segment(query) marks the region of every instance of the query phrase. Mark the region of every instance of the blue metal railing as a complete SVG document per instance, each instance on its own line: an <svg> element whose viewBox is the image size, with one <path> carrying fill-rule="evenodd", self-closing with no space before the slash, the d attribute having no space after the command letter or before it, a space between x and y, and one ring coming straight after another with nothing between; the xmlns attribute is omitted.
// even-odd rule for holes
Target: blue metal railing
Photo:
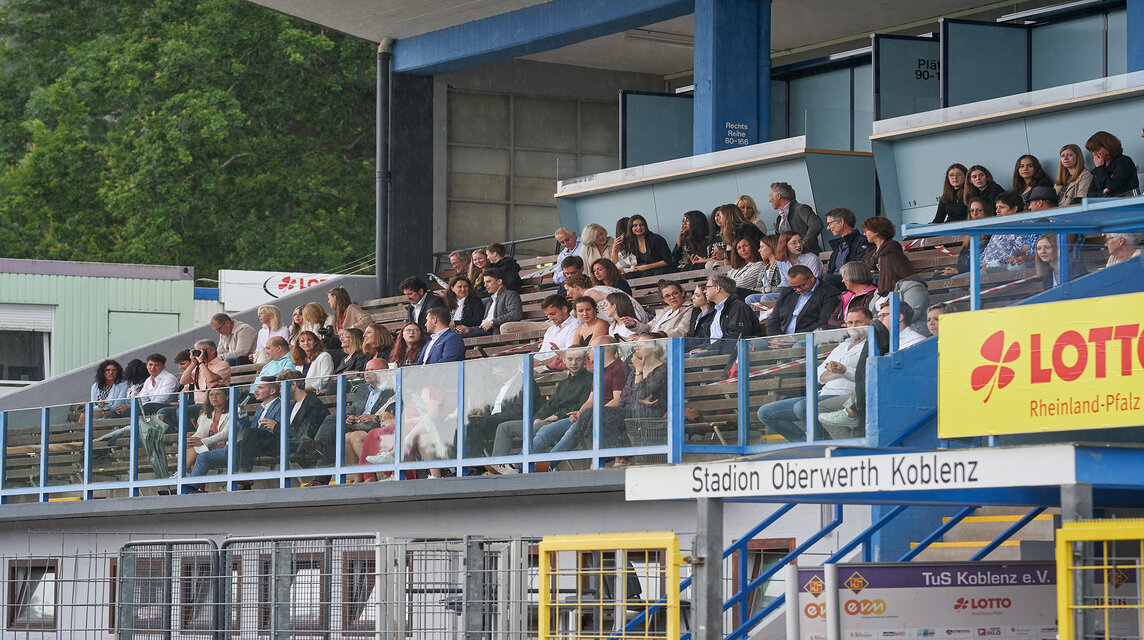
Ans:
<svg viewBox="0 0 1144 640"><path fill-rule="evenodd" d="M609 434L616 429L605 409L603 366L592 368L594 397L590 432L583 447L557 452L534 451L531 440L536 431L527 420L514 454L493 456L480 451L465 452L465 443L480 434L470 434L469 415L475 407L493 405L500 378L487 373L495 368L501 376L513 371L529 382L527 389L559 382L533 373L535 362L531 354L509 356L375 372L381 388L394 391L394 462L374 466L345 458L347 403L355 392L364 393L362 374L339 376L327 382L336 429L332 442L335 463L327 468L303 467L291 459L291 439L288 428L278 428L278 446L259 459L258 470L238 473L239 439L244 431L236 418L231 426L225 466L212 475L193 477L187 473L184 441L196 426L188 419L196 412L190 392L180 393L172 410L178 424L170 426L165 455L176 463L171 477L149 476L139 424L144 415L139 402L130 402L130 411L121 417L96 416L97 404L6 411L0 414L0 438L5 446L0 461L0 502L12 496L33 495L42 502L62 493L88 500L115 490L135 497L148 488L172 488L186 494L188 484L221 483L230 491L251 480L271 480L279 487L291 487L299 478L330 474L336 482L357 473L393 474L399 480L430 469L450 469L463 476L472 468L493 465L519 465L524 474L535 472L536 463L586 459L591 468L598 468L610 457L655 456L674 464L694 453L741 455L805 443L751 443L751 431L762 427L753 416L759 402L769 401L774 391L755 391L757 402L752 406L752 382L778 376L802 381L801 390L782 386L783 395L806 394L808 423L816 419L817 365L828 354L818 346L843 339L842 331L718 343L709 347L734 359L740 375L735 383L725 379L726 357L694 358L683 338L654 341L667 368L662 424L655 438L613 446ZM442 416L433 423L448 451L428 460L409 453L408 439L416 437L414 417L426 387L435 387L443 397ZM685 398L706 397L718 403L733 396L733 401L707 417L725 421L738 432L721 443L711 440L689 441L684 418ZM288 382L279 382L279 425L289 425L292 399ZM240 400L250 388L248 383L228 388L227 404L231 415L240 417ZM107 446L96 438L118 428L125 428L118 444L127 446L126 451ZM535 413L533 393L523 393L521 416ZM617 345L621 358L629 357L640 342ZM594 362L603 362L605 346L589 347ZM822 442L813 429L807 429L806 443ZM832 442L863 445L862 437ZM757 364L778 361L778 367ZM82 421L73 417L82 407Z"/></svg>

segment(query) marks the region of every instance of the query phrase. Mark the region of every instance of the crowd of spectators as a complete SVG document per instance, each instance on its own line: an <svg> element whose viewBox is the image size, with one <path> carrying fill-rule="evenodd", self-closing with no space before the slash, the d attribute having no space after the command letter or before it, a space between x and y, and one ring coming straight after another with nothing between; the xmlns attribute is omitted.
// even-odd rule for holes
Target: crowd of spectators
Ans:
<svg viewBox="0 0 1144 640"><path fill-rule="evenodd" d="M580 442L592 425L591 346L602 346L605 386L604 447L626 443L624 420L663 416L666 390L665 356L658 344L633 345L621 359L616 344L683 336L688 357L732 354L735 340L843 328L849 332L818 369L819 437L845 438L856 434L862 421L855 376L871 322L882 331L890 327L889 295L900 296L900 345L906 347L938 332L938 316L956 310L951 304L930 304L927 280L916 272L889 219L871 216L859 224L854 211L836 207L821 217L786 182L771 183L767 200L776 214L770 226L748 194L712 210L684 212L673 247L638 214L619 219L613 237L600 224L588 224L580 234L562 227L553 234L557 248L549 292L538 303L546 319L526 319L520 265L501 244L448 256L454 273L439 296L421 277L408 277L399 284L405 300L405 324L394 334L351 300L343 286L328 291L328 308L313 302L294 308L287 324L274 304L257 308L258 328L219 312L209 321L218 340L201 340L175 356L178 374L166 371L167 357L157 353L122 367L114 359L99 363L90 392L94 418L123 417L137 397L143 416L154 416L161 428L142 435L154 447L164 433L178 432L178 392L189 392L185 469L194 476L225 465L229 430L242 430L238 469L247 471L259 455L278 450L279 384L289 384L291 451L307 453L318 464L332 464L335 427L321 396L331 393L333 376L364 371L365 389L347 406L345 450L350 461L389 462L399 449L431 460L452 445L428 437L442 391L422 393L405 407L412 417L405 443L393 442L393 388L382 383L380 370L460 361L466 357L465 338L542 332L533 349L537 372L558 374L553 393L534 400L532 451L564 451ZM1083 197L1117 197L1138 189L1134 164L1113 135L1098 131L1085 144L1093 159L1091 171L1078 144L1062 146L1055 183L1034 155L1022 155L1015 164L1011 191L999 186L986 166L949 166L933 223L1002 216L1075 204ZM1048 287L1060 284L1056 235L999 234L980 238L981 264L969 265L971 238L965 238L955 265L936 272L930 280L955 276L972 268L1014 268L1033 261L1036 276ZM504 455L524 431L523 384L509 376L484 414L470 416L468 455ZM806 398L793 398L762 405L757 417L773 432L793 441L805 440ZM254 364L254 382L243 392L258 403L252 418L229 416L231 368ZM1114 232L1105 236L1109 265L1140 255L1140 234ZM655 313L642 306L629 279L660 275ZM1082 262L1069 260L1070 278L1085 272ZM698 284L689 292L676 274ZM497 473L515 472L504 466L489 469Z"/></svg>

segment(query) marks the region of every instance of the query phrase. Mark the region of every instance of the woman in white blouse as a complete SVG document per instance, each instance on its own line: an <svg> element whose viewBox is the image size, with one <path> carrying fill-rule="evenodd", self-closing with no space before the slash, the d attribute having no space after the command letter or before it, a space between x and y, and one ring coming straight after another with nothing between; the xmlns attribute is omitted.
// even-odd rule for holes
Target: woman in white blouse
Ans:
<svg viewBox="0 0 1144 640"><path fill-rule="evenodd" d="M213 388L208 391L207 401L203 406L198 418L196 431L191 435L187 437L185 462L188 475L193 468L198 454L205 451L222 447L227 443L230 422L228 390L224 388Z"/></svg>
<svg viewBox="0 0 1144 640"><path fill-rule="evenodd" d="M275 305L263 305L258 308L258 319L263 325L258 333L255 350L252 355L254 364L263 365L271 359L265 350L266 343L271 337L279 336L288 341L290 337L290 328L283 324L280 310ZM305 309L303 309L303 317L305 314Z"/></svg>

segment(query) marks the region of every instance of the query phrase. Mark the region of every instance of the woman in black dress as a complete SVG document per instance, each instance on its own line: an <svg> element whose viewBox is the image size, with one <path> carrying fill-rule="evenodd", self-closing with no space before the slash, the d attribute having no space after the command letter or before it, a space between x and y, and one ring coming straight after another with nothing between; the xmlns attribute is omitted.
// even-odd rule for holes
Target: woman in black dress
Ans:
<svg viewBox="0 0 1144 640"><path fill-rule="evenodd" d="M663 237L651 232L644 217L638 214L630 216L627 237L629 249L636 260L636 264L632 268L632 272L644 276L658 275L671 271L670 266L672 259L671 250Z"/></svg>

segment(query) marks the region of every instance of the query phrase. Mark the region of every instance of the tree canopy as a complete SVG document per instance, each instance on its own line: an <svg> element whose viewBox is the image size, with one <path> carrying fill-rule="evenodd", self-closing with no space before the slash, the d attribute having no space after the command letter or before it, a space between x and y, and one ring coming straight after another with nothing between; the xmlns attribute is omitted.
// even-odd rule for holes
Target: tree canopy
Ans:
<svg viewBox="0 0 1144 640"><path fill-rule="evenodd" d="M220 268L322 271L367 255L373 248L375 58L372 45L236 0L0 0L0 238L0 256L23 258L191 265L199 277L213 277Z"/></svg>

